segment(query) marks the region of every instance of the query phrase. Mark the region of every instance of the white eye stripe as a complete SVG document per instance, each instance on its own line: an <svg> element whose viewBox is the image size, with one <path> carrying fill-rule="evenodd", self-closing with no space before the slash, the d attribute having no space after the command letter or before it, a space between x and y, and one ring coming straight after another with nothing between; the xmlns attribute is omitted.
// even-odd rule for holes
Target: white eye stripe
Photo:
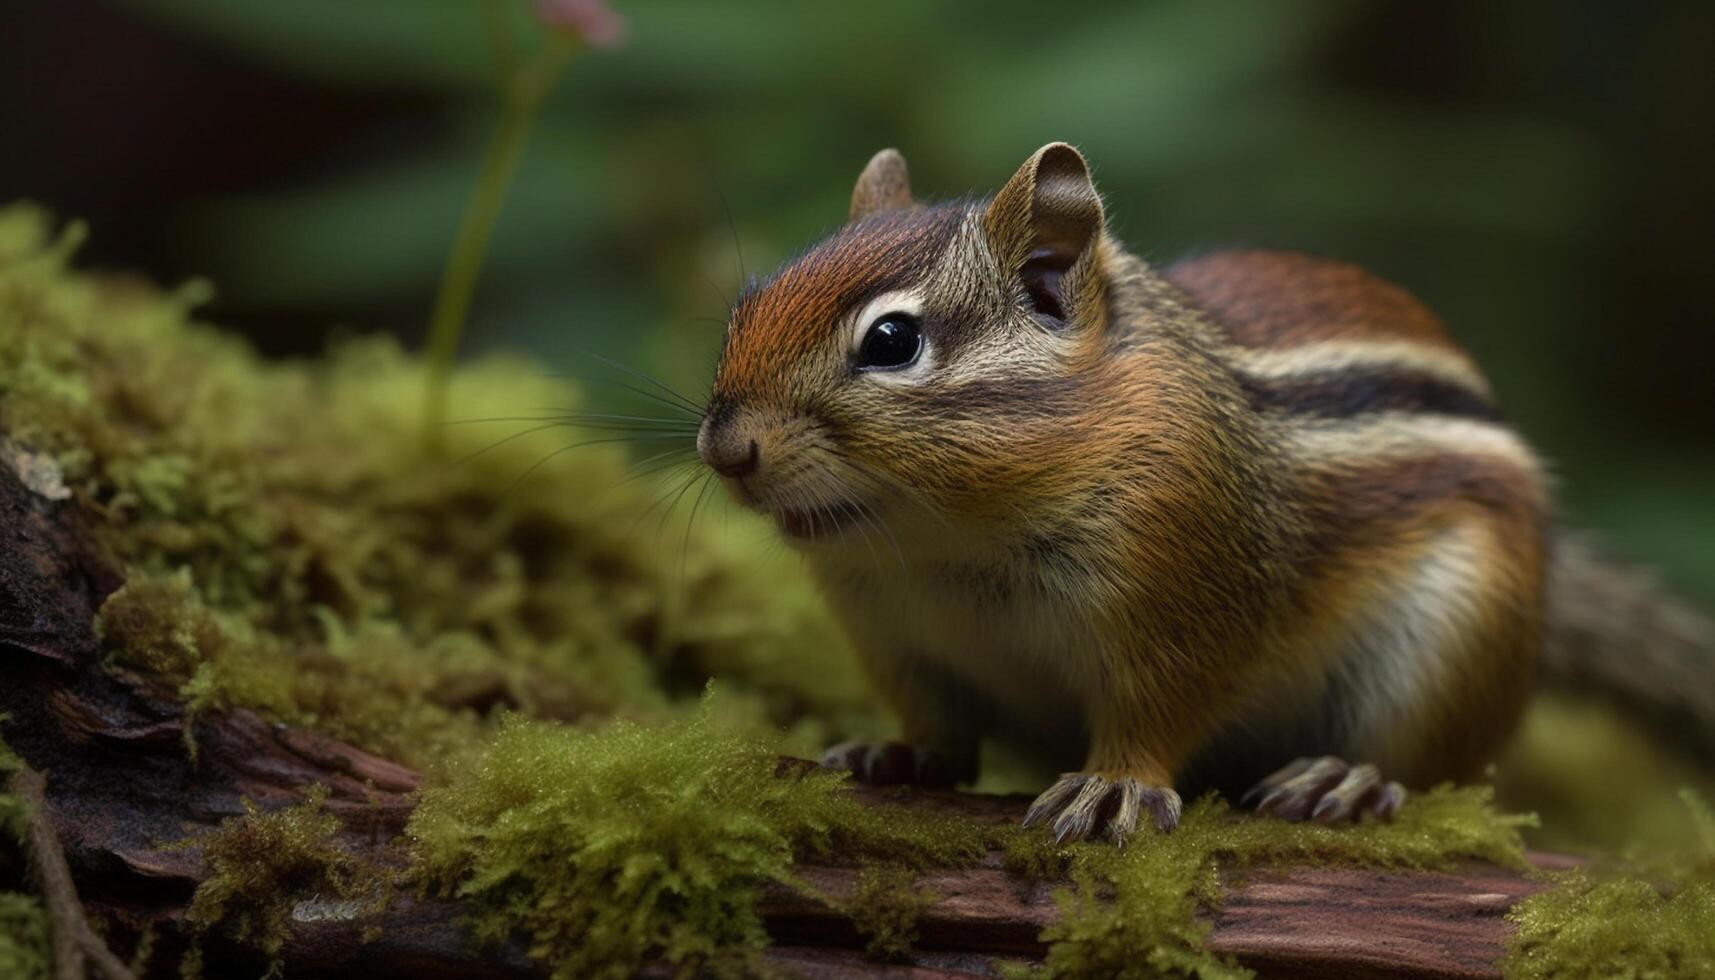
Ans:
<svg viewBox="0 0 1715 980"><path fill-rule="evenodd" d="M922 295L914 290L894 290L877 295L860 308L849 324L848 353L854 354L859 350L868 331L875 322L889 314L901 314L920 319L924 304ZM915 361L907 366L892 370L864 372L864 378L881 384L908 385L919 383L928 377L934 362L934 350L926 334L921 339L921 348Z"/></svg>

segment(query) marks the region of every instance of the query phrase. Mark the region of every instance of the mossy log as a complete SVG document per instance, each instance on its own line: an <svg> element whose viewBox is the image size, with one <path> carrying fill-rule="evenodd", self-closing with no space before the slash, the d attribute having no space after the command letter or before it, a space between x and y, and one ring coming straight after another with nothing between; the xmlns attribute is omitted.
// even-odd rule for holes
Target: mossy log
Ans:
<svg viewBox="0 0 1715 980"><path fill-rule="evenodd" d="M419 779L411 770L310 730L271 724L245 709L188 717L173 690L103 662L93 623L102 599L121 584L114 562L79 524L79 508L31 490L8 465L0 468L0 713L9 714L8 739L30 767L46 775L46 807L89 917L123 956L148 934L155 949L150 964L173 964L188 941L187 913L193 892L209 871L198 846L170 846L245 813L245 800L267 811L300 802L308 785L326 786L325 808L340 820L339 846L376 868L399 867L405 859L399 841ZM1323 869L1262 869L1227 880L1209 945L1267 976L1494 977L1509 929L1505 911L1545 885L1515 871L1474 865L1460 873L1396 873ZM918 951L911 965L881 965L863 959L864 941L837 905L857 887L857 871L836 867L800 868L803 889L772 888L761 910L774 943L770 958L806 976L964 977L993 975L996 959L1036 960L1045 952L1039 934L1057 916L1052 884L1016 878L993 856L972 869L924 872L917 883L935 898L918 920ZM304 894L295 898L281 957L288 975L525 977L544 970L520 942L480 949L467 939L456 902L394 894L379 913L367 902ZM952 793L903 794L859 789L865 799L934 810L982 821L1016 821L1026 800ZM216 936L205 941L204 961L213 976L258 960L258 956ZM809 764L786 759L785 770Z"/></svg>

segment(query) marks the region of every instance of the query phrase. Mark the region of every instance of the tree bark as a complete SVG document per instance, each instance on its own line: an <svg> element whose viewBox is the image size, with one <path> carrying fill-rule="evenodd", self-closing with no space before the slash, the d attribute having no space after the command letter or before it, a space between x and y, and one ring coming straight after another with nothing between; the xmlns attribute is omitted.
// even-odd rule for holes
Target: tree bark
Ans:
<svg viewBox="0 0 1715 980"><path fill-rule="evenodd" d="M184 749L185 714L171 692L143 677L103 664L92 622L101 602L122 580L74 502L50 500L29 490L8 465L0 465L0 705L7 741L46 781L42 814L52 828L90 920L122 956L150 931L157 950L144 973L167 976L186 941L184 910L206 870L198 847L163 848L243 814L243 799L269 810L298 802L311 783L328 787L327 808L341 819L341 845L384 866L403 862L398 837L411 810L417 773L316 732L273 724L244 709L195 719L196 762ZM1269 869L1231 880L1212 921L1211 946L1270 977L1493 977L1509 930L1506 909L1543 886L1518 872L1474 865L1458 873L1395 874L1352 870ZM919 951L912 965L880 965L863 959L863 941L843 914L807 892L772 887L760 909L774 942L770 958L806 977L952 978L993 976L995 959L1037 960L1046 952L1039 934L1056 916L1052 884L1015 878L994 854L975 868L925 873L919 884L939 897L919 920ZM456 904L404 895L374 916L353 918L355 907L301 895L283 956L288 975L512 978L544 973L518 943L479 949L467 941ZM918 793L885 800L984 821L1017 820L1026 800L953 793ZM812 891L838 899L855 888L856 872L838 867L800 868ZM208 949L209 975L255 965L255 955L214 939ZM885 794L857 789L863 799L878 802Z"/></svg>

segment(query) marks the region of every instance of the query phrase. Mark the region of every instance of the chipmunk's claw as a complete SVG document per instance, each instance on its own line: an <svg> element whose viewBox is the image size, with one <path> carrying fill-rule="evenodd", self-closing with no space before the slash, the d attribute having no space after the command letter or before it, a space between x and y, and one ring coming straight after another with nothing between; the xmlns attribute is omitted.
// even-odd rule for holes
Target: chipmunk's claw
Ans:
<svg viewBox="0 0 1715 980"><path fill-rule="evenodd" d="M1128 777L1114 777L1085 773L1070 773L1064 775L1032 803L1022 823L1027 827L1050 821L1057 844L1104 836L1123 848L1127 836L1135 830L1145 813L1158 831L1170 831L1177 825L1182 808L1180 797L1172 788L1148 786Z"/></svg>
<svg viewBox="0 0 1715 980"><path fill-rule="evenodd" d="M1296 822L1308 819L1323 823L1358 819L1366 812L1390 821L1404 801L1407 792L1399 783L1383 780L1375 766L1367 764L1351 765L1336 757L1324 756L1316 758L1301 758L1262 780L1241 798L1241 806L1254 808L1259 815L1269 815Z"/></svg>
<svg viewBox="0 0 1715 980"><path fill-rule="evenodd" d="M875 741L858 739L839 743L825 751L820 761L822 768L851 772L858 781L880 786L911 785L927 788L950 788L961 780L961 772L937 751L894 741Z"/></svg>

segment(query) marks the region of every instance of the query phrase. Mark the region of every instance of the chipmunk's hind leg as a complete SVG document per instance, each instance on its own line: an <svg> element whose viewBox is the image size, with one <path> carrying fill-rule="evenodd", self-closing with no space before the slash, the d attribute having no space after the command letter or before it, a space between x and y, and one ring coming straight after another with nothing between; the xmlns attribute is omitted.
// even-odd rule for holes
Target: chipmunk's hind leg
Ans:
<svg viewBox="0 0 1715 980"><path fill-rule="evenodd" d="M1385 820L1391 819L1405 799L1406 792L1401 784L1383 779L1377 767L1368 764L1352 765L1334 756L1300 758L1261 781L1241 798L1241 806L1252 807L1260 815L1268 815L1295 822L1309 820L1326 823L1358 819L1366 812Z"/></svg>
<svg viewBox="0 0 1715 980"><path fill-rule="evenodd" d="M1386 818L1401 806L1405 791L1382 774L1418 788L1476 777L1508 735L1529 691L1540 626L1540 553L1525 517L1511 525L1491 511L1458 504L1391 532L1400 545L1376 552L1364 565L1367 583L1329 667L1323 695L1308 702L1331 722L1320 745L1280 750L1304 757L1264 779L1244 797L1258 812L1292 820L1347 821L1367 811ZM1374 765L1352 765L1346 759L1357 759Z"/></svg>

